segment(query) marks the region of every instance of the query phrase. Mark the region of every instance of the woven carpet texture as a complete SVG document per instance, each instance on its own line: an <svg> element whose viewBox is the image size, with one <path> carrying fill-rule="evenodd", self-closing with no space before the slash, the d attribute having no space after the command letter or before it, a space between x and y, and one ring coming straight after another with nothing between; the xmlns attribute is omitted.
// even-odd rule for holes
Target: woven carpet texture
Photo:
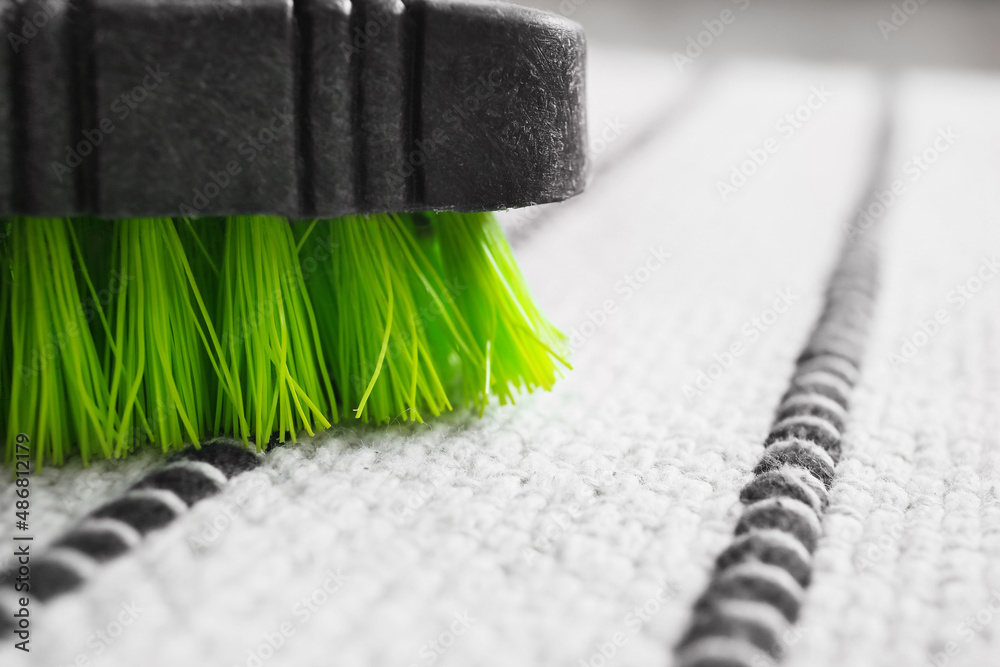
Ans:
<svg viewBox="0 0 1000 667"><path fill-rule="evenodd" d="M777 406L822 305L824 289L855 220L876 146L886 79L860 68L748 61L680 72L666 56L594 50L589 87L595 177L586 194L563 204L503 214L519 260L542 307L572 338L574 368L552 393L526 397L513 408L490 408L482 419L462 413L422 426L334 430L266 454L260 467L240 476L124 556L96 570L86 586L35 611L31 656L0 648L2 665L400 666L615 665L667 665L740 515L739 490L750 480ZM895 100L889 174L902 185L872 214L882 219L882 282L872 332L854 396L797 632L787 646L786 665L991 664L1000 653L1000 424L993 408L1000 402L999 281L1000 79L953 72L906 71L888 81ZM33 478L32 517L39 548L157 465L159 457L145 454L127 461L47 470ZM13 506L13 485L0 480L0 507ZM10 544L13 520L0 522L0 542Z"/></svg>

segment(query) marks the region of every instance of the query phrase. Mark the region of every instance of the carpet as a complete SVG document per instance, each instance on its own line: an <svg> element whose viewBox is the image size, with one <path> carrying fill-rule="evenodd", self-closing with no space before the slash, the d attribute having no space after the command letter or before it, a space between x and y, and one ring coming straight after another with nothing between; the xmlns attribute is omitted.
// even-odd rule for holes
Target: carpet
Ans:
<svg viewBox="0 0 1000 667"><path fill-rule="evenodd" d="M887 78L862 68L756 61L682 70L666 56L594 50L589 64L593 179L586 194L565 203L502 214L523 270L542 307L571 338L574 368L552 393L526 396L513 407L492 406L481 419L462 412L423 426L338 429L266 452L248 471L222 478L199 467L218 487L86 575L75 589L31 610L31 654L0 647L4 665L242 665L540 665L787 664L791 665L992 664L1000 652L1000 499L998 495L1000 368L997 275L1000 79L954 71L904 71ZM856 377L842 419L838 461L822 493L801 479L748 501L802 494L799 503L819 502L811 554L782 572L807 578L790 623L778 594L793 589L785 578L776 586L721 587L716 561L746 533L748 488L753 489L781 401L802 371L801 356L828 309L831 285L851 247L872 248L870 276L870 316L857 340ZM47 470L32 477L32 548L40 556L85 517L160 468L161 456L143 454L127 461ZM719 593L747 603L702 623L706 594ZM879 183L871 189L889 98L890 141ZM745 647L770 626L782 643L770 653ZM16 532L12 510L4 512L0 540L9 546ZM14 508L14 484L3 479L0 507ZM715 648L692 654L693 638L711 639Z"/></svg>

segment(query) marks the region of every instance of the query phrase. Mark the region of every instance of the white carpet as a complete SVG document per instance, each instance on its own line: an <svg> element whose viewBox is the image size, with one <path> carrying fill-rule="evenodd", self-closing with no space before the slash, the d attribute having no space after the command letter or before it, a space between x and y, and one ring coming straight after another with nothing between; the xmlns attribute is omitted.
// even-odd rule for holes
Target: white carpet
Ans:
<svg viewBox="0 0 1000 667"><path fill-rule="evenodd" d="M519 244L518 256L542 306L575 339L574 369L554 392L488 411L483 420L460 414L425 427L337 431L270 453L261 469L246 474L126 556L103 567L86 587L37 612L31 658L0 651L2 664L58 666L259 665L601 665L601 645L615 644L613 665L665 665L719 554L732 539L738 493L751 471L798 352L812 327L872 152L879 102L876 77L859 69L752 63L723 66L698 88L665 57L597 53L593 57L594 132L635 108L606 158L615 160L582 197L549 209ZM999 249L1000 80L952 74L912 73L902 79L897 146L890 160L908 186L890 210L875 336L857 391L803 616L804 633L788 655L794 665L917 664L957 643L947 664L977 664L1000 651L1000 616L969 634L958 627L1000 592L1000 505L996 490L1000 355L995 350L999 291L991 281L961 309L948 294ZM122 464L47 471L35 477L33 516L40 545L153 465L153 456ZM941 308L951 317L909 363L896 370L886 357ZM717 185L770 138L779 148L725 203ZM950 125L960 136L914 183L904 164ZM833 93L789 137L775 125L807 101L814 86ZM696 94L687 111L645 136L646 110ZM737 342L744 351L693 399L683 391ZM784 293L791 306L773 320L769 311ZM880 555L865 565L860 560L882 538ZM3 521L0 538L8 545L13 521ZM13 491L5 480L2 506L9 506Z"/></svg>

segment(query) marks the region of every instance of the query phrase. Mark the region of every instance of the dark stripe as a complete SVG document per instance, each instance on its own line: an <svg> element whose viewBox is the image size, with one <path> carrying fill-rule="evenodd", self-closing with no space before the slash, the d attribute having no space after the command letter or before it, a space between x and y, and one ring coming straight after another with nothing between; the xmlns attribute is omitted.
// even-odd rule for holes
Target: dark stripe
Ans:
<svg viewBox="0 0 1000 667"><path fill-rule="evenodd" d="M764 602L779 610L788 621L793 622L798 618L800 600L789 589L767 578L754 576L749 573L741 573L737 575L713 580L706 591L696 603L695 612L701 611L711 613L715 616L717 622L722 622L722 616L715 607L717 603L726 600L740 600Z"/></svg>
<svg viewBox="0 0 1000 667"><path fill-rule="evenodd" d="M75 589L84 582L78 573L60 562L48 559L43 556L31 562L31 574L30 595L33 600L47 601L57 596Z"/></svg>
<svg viewBox="0 0 1000 667"><path fill-rule="evenodd" d="M775 419L775 423L782 421L787 418L795 416L813 416L818 417L827 421L839 431L843 432L845 425L840 414L825 406L814 404L804 404L792 404L780 409L777 413Z"/></svg>
<svg viewBox="0 0 1000 667"><path fill-rule="evenodd" d="M90 514L91 517L116 519L130 526L143 536L152 531L166 526L177 517L177 512L157 498L130 497L126 495L102 506ZM220 491L216 482L198 470L181 467L168 467L151 472L133 486L133 490L156 489L171 492L189 506ZM171 457L168 462L195 461L212 465L228 478L253 469L261 465L258 456L235 441L219 439L208 443L199 448L189 447ZM54 542L53 547L72 549L100 563L109 561L128 552L128 545L113 531L101 529L85 530L74 529ZM46 559L43 551L31 564L32 596L40 600L45 600L78 587L82 582L79 575L59 562ZM8 570L6 578L12 581L15 575Z"/></svg>
<svg viewBox="0 0 1000 667"><path fill-rule="evenodd" d="M13 611L7 609L5 605L0 602L0 640L8 641L8 637L11 637L13 633L17 628L13 619Z"/></svg>
<svg viewBox="0 0 1000 667"><path fill-rule="evenodd" d="M835 462L839 460L841 451L840 437L836 437L825 429L817 425L800 423L785 426L771 431L764 443L765 447L773 443L784 440L799 439L811 442L818 445L828 453Z"/></svg>
<svg viewBox="0 0 1000 667"><path fill-rule="evenodd" d="M806 442L798 439L793 439L786 442L780 441L775 443L767 449L764 455L760 460L754 470L754 475L761 475L786 465L800 467L808 471L823 483L827 489L832 485L834 470L830 463L811 450Z"/></svg>
<svg viewBox="0 0 1000 667"><path fill-rule="evenodd" d="M825 354L819 353L813 350L805 349L796 360L797 367L804 367L810 365L810 362L822 356L835 357L841 362L851 366L856 373L860 371L860 367L854 359L844 356L829 353ZM837 367L831 365L823 364L824 370L830 370L838 375L848 383L852 382L853 378L846 376L839 370L832 370Z"/></svg>
<svg viewBox="0 0 1000 667"><path fill-rule="evenodd" d="M737 524L735 531L735 535L741 535L755 529L776 529L796 537L810 553L814 552L819 537L816 532L814 524L800 512L783 504L776 504L772 506L762 507L758 505L750 505Z"/></svg>
<svg viewBox="0 0 1000 667"><path fill-rule="evenodd" d="M748 505L759 501L777 497L785 497L797 500L805 504L818 513L824 510L829 502L825 488L818 478L814 480L819 489L812 488L801 476L811 474L801 469L793 469L785 468L769 471L757 476L742 489L740 496L741 502Z"/></svg>
<svg viewBox="0 0 1000 667"><path fill-rule="evenodd" d="M732 568L747 562L764 563L788 573L803 589L810 583L810 564L797 550L767 537L763 530L777 530L796 538L810 554L816 549L820 534L819 519L827 504L827 495L841 451L841 436L845 426L843 416L826 406L803 404L782 406L789 397L811 394L825 396L847 410L849 397L843 394L853 388L856 374L844 371L844 362L859 370L878 288L876 227L848 240L831 278L821 314L798 360L790 385L775 415L775 425L765 440L766 451L754 469L754 478L743 488L740 497L747 506L734 531L739 538L717 558L714 578L695 606L695 615L690 629L676 649L681 666L739 664L747 657L697 659L697 643L710 638L743 639L760 648L767 638L759 631L725 613L718 603L723 600L742 599L765 603L781 612L790 623L797 619L801 602L792 590L751 570L734 573ZM884 181L891 109L886 104L874 165L861 208ZM777 426L782 420L804 416L824 421L832 430L818 424L800 423ZM842 388L808 379L807 373L823 373L841 381ZM829 461L813 448L819 447L829 455Z"/></svg>
<svg viewBox="0 0 1000 667"><path fill-rule="evenodd" d="M792 396L802 394L810 394L821 395L834 401L846 410L849 404L848 397L843 395L841 392L831 386L814 382L804 382L797 379L793 379L791 386L781 399L782 403Z"/></svg>
<svg viewBox="0 0 1000 667"><path fill-rule="evenodd" d="M111 531L105 530L84 530L72 532L56 541L53 546L71 548L84 554L99 562L104 562L112 559L122 554L128 550L128 546L119 535Z"/></svg>
<svg viewBox="0 0 1000 667"><path fill-rule="evenodd" d="M136 489L161 489L170 491L174 493L189 506L203 499L218 493L220 489L216 482L197 470L186 468L168 468L151 473L131 488Z"/></svg>
<svg viewBox="0 0 1000 667"><path fill-rule="evenodd" d="M218 469L228 478L256 468L260 465L260 460L254 452L249 451L237 442L219 440L204 444L200 449L191 446L171 457L169 461L185 460L202 462L210 464Z"/></svg>
<svg viewBox="0 0 1000 667"><path fill-rule="evenodd" d="M798 551L766 537L766 533L754 532L743 536L732 543L716 560L716 571L721 572L736 565L752 561L783 567L802 587L808 586L811 580L810 561L804 559Z"/></svg>
<svg viewBox="0 0 1000 667"><path fill-rule="evenodd" d="M143 535L167 525L177 516L175 511L158 499L152 498L122 497L99 508L92 513L92 517L99 518L105 517L117 519L131 526Z"/></svg>
<svg viewBox="0 0 1000 667"><path fill-rule="evenodd" d="M285 444L290 441L282 439L284 434L277 432L273 432L270 438L264 449L265 453L269 453L274 449L285 445Z"/></svg>

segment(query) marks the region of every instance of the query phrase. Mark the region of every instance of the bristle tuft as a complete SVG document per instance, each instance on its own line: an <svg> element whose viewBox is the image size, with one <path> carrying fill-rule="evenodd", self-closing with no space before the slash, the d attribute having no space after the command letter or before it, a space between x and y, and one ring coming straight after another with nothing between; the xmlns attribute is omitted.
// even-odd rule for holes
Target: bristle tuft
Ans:
<svg viewBox="0 0 1000 667"><path fill-rule="evenodd" d="M566 341L537 310L493 214L421 213L355 216L290 224L284 217L246 216L192 221L166 218L116 221L13 218L0 221L5 230L0 247L0 408L10 464L18 432L29 436L35 461L59 464L77 452L83 460L123 456L147 442L167 451L225 432L261 448L274 437L292 440L330 426L341 417L372 423L419 421L463 405L482 411L494 395L500 404L512 402L517 392L551 388L565 363Z"/></svg>

